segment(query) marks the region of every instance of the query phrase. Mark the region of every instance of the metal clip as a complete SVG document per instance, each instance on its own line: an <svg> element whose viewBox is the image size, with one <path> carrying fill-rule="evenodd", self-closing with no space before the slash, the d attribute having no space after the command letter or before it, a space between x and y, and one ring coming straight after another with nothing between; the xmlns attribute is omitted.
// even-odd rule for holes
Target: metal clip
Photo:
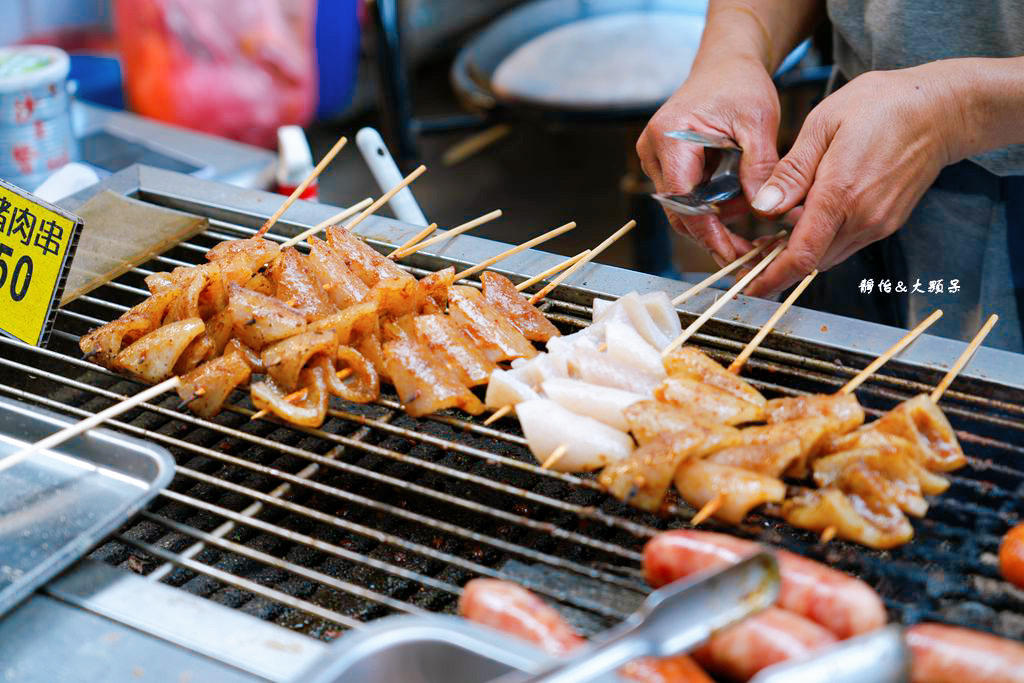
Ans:
<svg viewBox="0 0 1024 683"><path fill-rule="evenodd" d="M541 673L525 677L519 674L510 674L491 683L581 683L590 680L636 658L649 656L666 657L685 652L708 639L713 633L774 604L779 590L778 567L774 556L767 552L761 552L725 569L700 575L689 581L677 581L650 594L638 611L598 641Z"/></svg>
<svg viewBox="0 0 1024 683"><path fill-rule="evenodd" d="M690 130L681 130L665 133L669 137L701 145L706 148L722 150L721 160L708 181L694 188L691 192L684 194L672 194L658 193L651 195L669 210L685 215L706 215L719 213L719 204L743 195L739 179L739 163L742 151L738 144L729 137Z"/></svg>

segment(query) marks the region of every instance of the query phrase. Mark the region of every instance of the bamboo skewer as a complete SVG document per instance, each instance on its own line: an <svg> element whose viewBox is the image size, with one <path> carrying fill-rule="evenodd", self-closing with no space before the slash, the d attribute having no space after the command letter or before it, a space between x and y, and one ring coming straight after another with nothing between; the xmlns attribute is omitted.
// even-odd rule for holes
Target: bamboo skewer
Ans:
<svg viewBox="0 0 1024 683"><path fill-rule="evenodd" d="M721 507L724 501L724 496L720 493L716 493L714 497L705 504L691 519L690 524L695 527L701 524L717 512Z"/></svg>
<svg viewBox="0 0 1024 683"><path fill-rule="evenodd" d="M308 394L308 388L303 388L285 396L284 400L290 403L294 403L305 399ZM270 413L271 411L267 409L262 409L252 414L250 421L261 419ZM351 368L346 368L335 373L338 379L346 379L352 372Z"/></svg>
<svg viewBox="0 0 1024 683"><path fill-rule="evenodd" d="M755 336L743 349L727 369L733 373L738 374L751 355L802 293L807 288L818 273L815 269L798 284L784 302L782 302L770 318L762 327Z"/></svg>
<svg viewBox="0 0 1024 683"><path fill-rule="evenodd" d="M454 277L455 282L485 269L515 254L538 245L574 229L577 224L573 221L551 230L479 263L458 273Z"/></svg>
<svg viewBox="0 0 1024 683"><path fill-rule="evenodd" d="M522 292L541 281L573 265L588 254L591 249L587 249L574 256L516 285L516 290Z"/></svg>
<svg viewBox="0 0 1024 683"><path fill-rule="evenodd" d="M348 224L343 227L347 230L352 231L362 222L368 217L373 214L392 199L396 194L413 182L426 171L425 165L420 165L374 202Z"/></svg>
<svg viewBox="0 0 1024 683"><path fill-rule="evenodd" d="M331 226L336 224L372 205L373 199L369 197L356 204L336 214L308 229L281 243L280 248L282 250L295 245L320 232Z"/></svg>
<svg viewBox="0 0 1024 683"><path fill-rule="evenodd" d="M562 444L555 448L545 461L542 464L542 469L550 469L568 453L569 447L567 444Z"/></svg>
<svg viewBox="0 0 1024 683"><path fill-rule="evenodd" d="M698 283L672 300L672 304L677 306L709 287L722 278L736 270L760 254L777 240L785 236L786 231L779 231L774 238L756 247Z"/></svg>
<svg viewBox="0 0 1024 683"><path fill-rule="evenodd" d="M529 299L529 303L533 305L545 297L560 284L590 261L595 258L612 244L636 226L636 221L632 219L598 245L590 250L588 254L582 257Z"/></svg>
<svg viewBox="0 0 1024 683"><path fill-rule="evenodd" d="M437 223L432 223L416 234L408 240L394 249L387 255L389 258L393 258L395 254L416 244L417 244L432 234L437 228Z"/></svg>
<svg viewBox="0 0 1024 683"><path fill-rule="evenodd" d="M674 340L662 351L662 356L667 357L670 353L688 340L704 323L729 302L769 265L785 248L785 244L780 244L751 270L747 275L742 278L720 298L712 304L696 319Z"/></svg>
<svg viewBox="0 0 1024 683"><path fill-rule="evenodd" d="M950 385L971 359L999 319L998 314L992 314L954 364L932 392L930 398L933 403L937 403Z"/></svg>
<svg viewBox="0 0 1024 683"><path fill-rule="evenodd" d="M148 388L94 415L62 429L26 447L19 451L0 460L0 472L10 468L36 453L56 446L150 399L177 388L181 381L179 377L173 377L158 384Z"/></svg>
<svg viewBox="0 0 1024 683"><path fill-rule="evenodd" d="M824 544L828 543L834 539L838 532L838 528L834 525L829 525L823 530L820 536L820 542Z"/></svg>
<svg viewBox="0 0 1024 683"><path fill-rule="evenodd" d="M348 141L343 135L325 155L311 172L278 208L271 217L266 220L256 234L258 236L265 234L280 218L283 214L305 191L309 186L331 162Z"/></svg>
<svg viewBox="0 0 1024 683"><path fill-rule="evenodd" d="M397 250L390 255L391 258L398 260L430 246L455 237L461 234L493 220L503 215L502 210L497 209L426 240L415 244L408 248Z"/></svg>
<svg viewBox="0 0 1024 683"><path fill-rule="evenodd" d="M504 417L513 411L514 406L510 404L499 408L491 415L483 421L483 425L488 426L492 424L503 417Z"/></svg>
<svg viewBox="0 0 1024 683"><path fill-rule="evenodd" d="M836 393L848 394L854 391L875 372L883 365L901 352L930 326L942 316L942 311L938 309L914 328L908 332L890 348L884 352L842 387Z"/></svg>
<svg viewBox="0 0 1024 683"><path fill-rule="evenodd" d="M296 403L305 399L308 394L308 388L305 387L285 396L283 400L289 403ZM250 421L260 419L268 415L271 411L267 409L262 409L252 414Z"/></svg>

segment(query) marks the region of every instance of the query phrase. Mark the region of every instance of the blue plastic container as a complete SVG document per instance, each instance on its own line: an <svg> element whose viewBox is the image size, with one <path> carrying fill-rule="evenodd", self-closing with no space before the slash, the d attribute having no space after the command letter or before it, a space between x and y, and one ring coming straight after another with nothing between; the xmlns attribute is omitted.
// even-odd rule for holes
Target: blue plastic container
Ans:
<svg viewBox="0 0 1024 683"><path fill-rule="evenodd" d="M96 54L72 54L70 58L71 64L69 79L77 83L75 98L118 109L124 109L122 71L119 59L115 56Z"/></svg>
<svg viewBox="0 0 1024 683"><path fill-rule="evenodd" d="M318 0L315 38L319 78L317 119L325 119L342 111L351 101L357 78L360 32L358 9L358 0Z"/></svg>
<svg viewBox="0 0 1024 683"><path fill-rule="evenodd" d="M70 65L67 53L52 46L26 45L0 49L0 177L30 191L36 187L52 173L78 157L77 146L72 130L67 82Z"/></svg>

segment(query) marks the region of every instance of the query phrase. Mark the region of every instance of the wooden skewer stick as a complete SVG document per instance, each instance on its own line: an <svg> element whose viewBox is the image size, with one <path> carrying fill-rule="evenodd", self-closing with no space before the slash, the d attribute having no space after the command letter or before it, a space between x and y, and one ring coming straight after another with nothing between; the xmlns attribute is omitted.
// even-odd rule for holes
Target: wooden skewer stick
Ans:
<svg viewBox="0 0 1024 683"><path fill-rule="evenodd" d="M420 165L384 194L348 224L344 226L347 231L354 231L355 227L391 200L395 195L413 182L426 171L426 165Z"/></svg>
<svg viewBox="0 0 1024 683"><path fill-rule="evenodd" d="M395 255L395 254L420 242L432 234L437 228L437 223L432 223L416 234L408 240L394 249L387 256L392 259Z"/></svg>
<svg viewBox="0 0 1024 683"><path fill-rule="evenodd" d="M766 249L775 243L775 239L780 239L785 236L786 231L780 231L775 235L773 240L769 240L753 249L706 278L672 300L672 304L677 306L709 287L722 278L736 270L760 254Z"/></svg>
<svg viewBox="0 0 1024 683"><path fill-rule="evenodd" d="M364 209L373 203L373 199L369 197L356 204L336 214L308 229L281 243L280 248L282 250L295 245L320 232L331 226L336 224Z"/></svg>
<svg viewBox="0 0 1024 683"><path fill-rule="evenodd" d="M347 142L347 138L342 136L320 161L311 172L272 215L264 223L256 234L259 236L265 234L280 218L283 214L305 191L309 186L331 162Z"/></svg>
<svg viewBox="0 0 1024 683"><path fill-rule="evenodd" d="M508 257L559 236L575 228L577 224L574 222L569 222L559 227L544 233L527 241L479 263L458 273L454 277L454 282L474 274L491 266Z"/></svg>
<svg viewBox="0 0 1024 683"><path fill-rule="evenodd" d="M308 393L308 388L303 388L285 396L284 400L290 403L294 403L303 400ZM253 414L250 418L251 421L263 418L271 412L267 409L261 409ZM351 368L346 368L335 373L339 379L344 379L349 376L352 372Z"/></svg>
<svg viewBox="0 0 1024 683"><path fill-rule="evenodd" d="M818 273L816 268L798 284L784 302L782 302L770 318L728 367L729 372L738 374L751 355L802 293L807 288Z"/></svg>
<svg viewBox="0 0 1024 683"><path fill-rule="evenodd" d="M489 426L498 420L504 417L513 411L514 406L510 404L499 408L482 423L486 426Z"/></svg>
<svg viewBox="0 0 1024 683"><path fill-rule="evenodd" d="M569 452L569 445L563 444L555 448L545 461L542 464L542 469L550 469Z"/></svg>
<svg viewBox="0 0 1024 683"><path fill-rule="evenodd" d="M573 265L590 253L590 249L587 249L574 256L520 283L516 287L517 291L522 292L541 281Z"/></svg>
<svg viewBox="0 0 1024 683"><path fill-rule="evenodd" d="M996 314L992 314L954 364L932 392L930 398L933 403L937 403L956 377L972 358L988 334L998 321L1000 317Z"/></svg>
<svg viewBox="0 0 1024 683"><path fill-rule="evenodd" d="M822 532L820 536L820 543L826 544L833 540L839 531L835 525L828 525Z"/></svg>
<svg viewBox="0 0 1024 683"><path fill-rule="evenodd" d="M612 244L636 226L636 221L631 219L624 225L572 265L529 299L529 303L534 305L546 296L560 284L590 261L595 258Z"/></svg>
<svg viewBox="0 0 1024 683"><path fill-rule="evenodd" d="M302 388L285 396L283 400L289 403L295 403L304 399L305 399L308 394L308 388ZM268 415L271 411L267 409L261 409L253 414L250 418L250 421L258 420Z"/></svg>
<svg viewBox="0 0 1024 683"><path fill-rule="evenodd" d="M694 516L690 521L691 526L696 527L705 521L718 511L724 502L724 496L720 493L716 493L714 497L705 504Z"/></svg>
<svg viewBox="0 0 1024 683"><path fill-rule="evenodd" d="M461 234L493 220L503 215L502 210L498 209L467 222L424 241L420 242L409 247L392 253L391 258L398 260L430 246L455 237Z"/></svg>
<svg viewBox="0 0 1024 683"><path fill-rule="evenodd" d="M11 455L0 459L0 472L10 468L26 459L37 452L54 447L154 397L177 388L180 384L180 377L172 377L87 418L60 430Z"/></svg>
<svg viewBox="0 0 1024 683"><path fill-rule="evenodd" d="M780 244L762 260L745 276L716 301L696 319L674 340L662 351L662 356L666 357L675 349L684 343L709 319L720 309L728 303L739 293L784 250L786 244Z"/></svg>
<svg viewBox="0 0 1024 683"><path fill-rule="evenodd" d="M891 347L868 365L836 393L851 394L858 387L883 365L897 355L929 327L942 316L942 311L938 309L907 333Z"/></svg>

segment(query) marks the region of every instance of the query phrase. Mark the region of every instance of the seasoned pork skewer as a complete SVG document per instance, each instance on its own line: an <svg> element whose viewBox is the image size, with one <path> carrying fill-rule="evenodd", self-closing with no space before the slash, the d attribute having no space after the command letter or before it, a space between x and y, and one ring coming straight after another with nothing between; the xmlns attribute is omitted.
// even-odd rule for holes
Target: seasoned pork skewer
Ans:
<svg viewBox="0 0 1024 683"><path fill-rule="evenodd" d="M0 460L0 471L10 468L40 450L53 447L104 422L153 397L182 386L182 379L176 375L91 417L79 422ZM128 335L137 340L156 330L163 315L173 302L173 298L177 295L172 288L144 307L132 309L128 318L119 328L107 332L107 345L99 344L82 349L87 356L105 358L115 362L113 344L116 344L118 357ZM257 235L267 232L287 209L329 164L346 143L346 137L341 137L293 193L263 225ZM152 367L143 354L128 355L124 361L134 358L133 368L148 368ZM200 319L198 325L193 323L188 326L186 335L196 332L189 341L207 329ZM170 354L180 356L175 349L156 348L164 355ZM240 374L236 368L235 377Z"/></svg>
<svg viewBox="0 0 1024 683"><path fill-rule="evenodd" d="M793 524L831 535L835 534L882 548L901 544L912 538L912 528L902 513L922 516L928 507L923 496L941 493L950 485L940 474L964 466L966 459L949 422L935 404L952 381L968 362L998 319L991 316L930 396L923 394L903 402L875 421L847 434L831 437L822 448L826 456L815 463L814 474L817 484L827 487L815 492L806 491L782 506L780 513ZM846 497L852 497L863 514L858 514Z"/></svg>

